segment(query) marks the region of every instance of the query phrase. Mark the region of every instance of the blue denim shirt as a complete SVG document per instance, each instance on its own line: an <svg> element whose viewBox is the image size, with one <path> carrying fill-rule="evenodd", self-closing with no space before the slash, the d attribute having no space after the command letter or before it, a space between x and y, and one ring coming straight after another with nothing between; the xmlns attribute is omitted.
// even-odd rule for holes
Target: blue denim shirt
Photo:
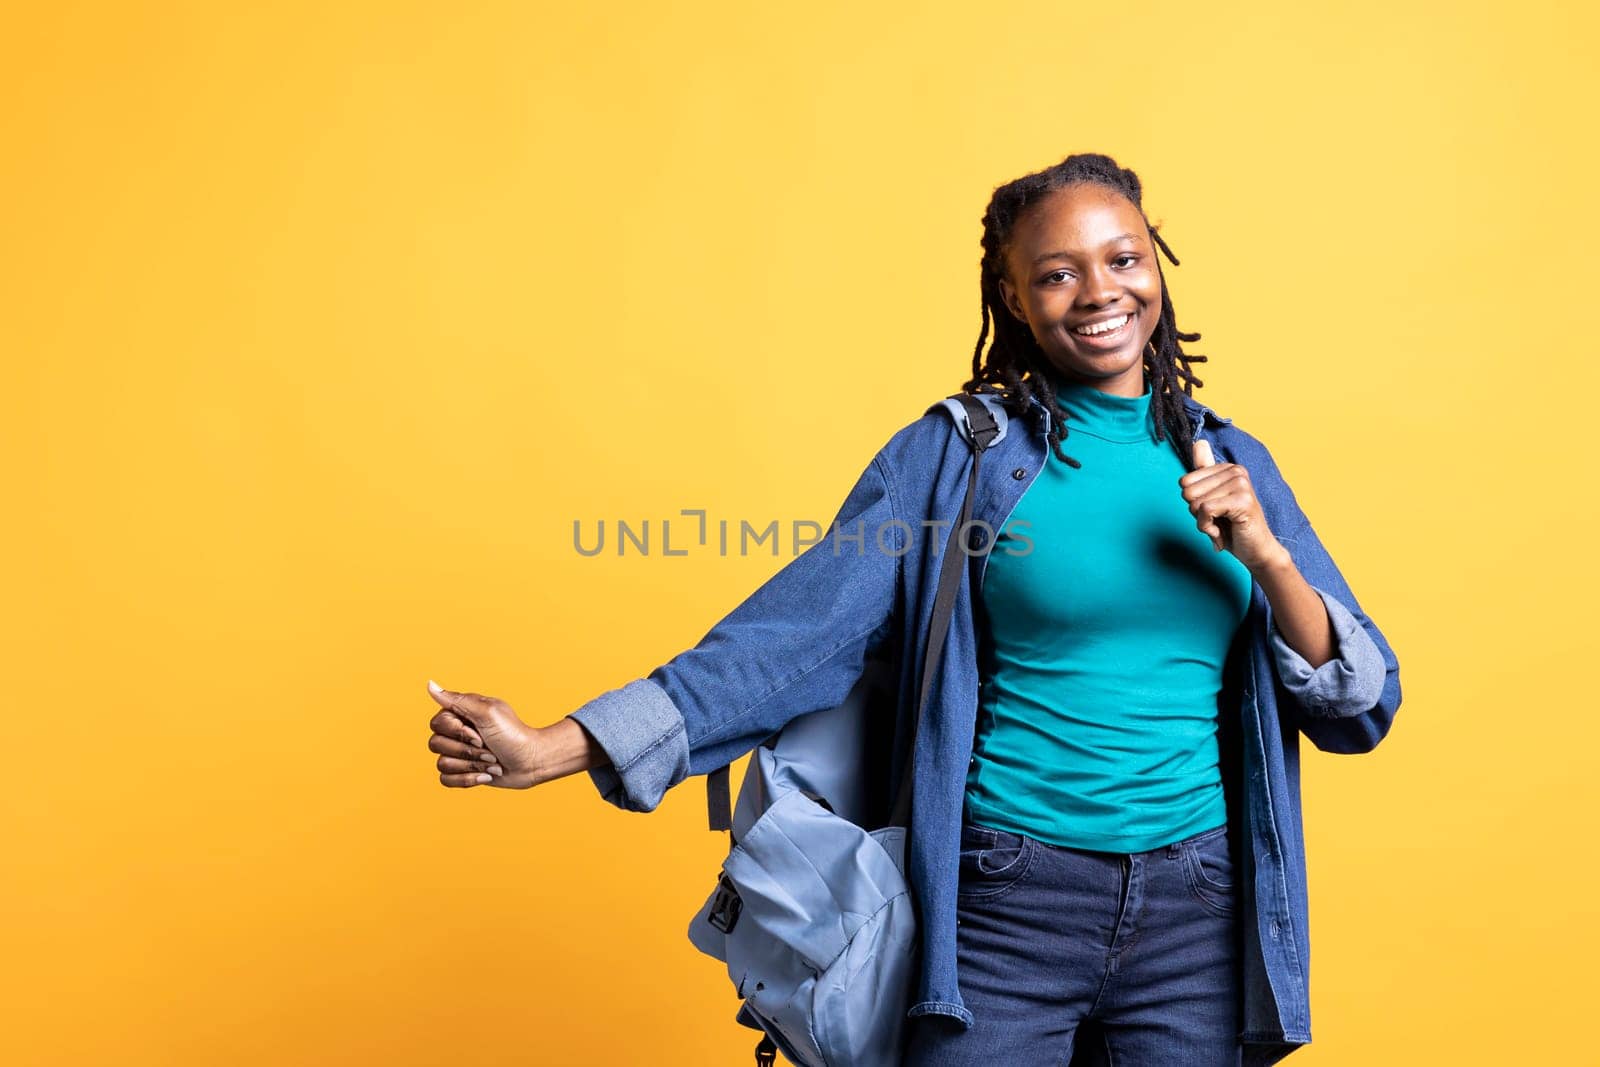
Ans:
<svg viewBox="0 0 1600 1067"><path fill-rule="evenodd" d="M651 812L669 787L742 757L796 716L841 703L882 641L894 643L900 680L897 729L907 729L949 522L960 512L972 459L963 431L941 400L896 433L867 464L824 537L781 569L690 648L642 677L601 695L572 712L611 760L588 773L605 800L628 811ZM1246 1064L1270 1064L1310 1041L1309 931L1299 778L1299 736L1326 752L1369 752L1387 733L1401 700L1397 660L1386 639L1362 609L1262 443L1195 399L1183 398L1197 436L1210 440L1216 460L1244 465L1272 531L1327 607L1337 642L1334 658L1314 669L1282 639L1261 586L1253 581L1250 608L1228 653L1219 703L1229 815L1239 854L1239 913L1243 929L1243 1029ZM908 874L920 917L920 980L907 1015L938 1014L967 1027L974 1021L960 994L956 966L957 859L967 771L971 762L980 676L974 599L993 540L977 525L916 748ZM1052 414L1035 398L1022 418L1012 418L981 458L973 516L999 531L1046 459Z"/></svg>

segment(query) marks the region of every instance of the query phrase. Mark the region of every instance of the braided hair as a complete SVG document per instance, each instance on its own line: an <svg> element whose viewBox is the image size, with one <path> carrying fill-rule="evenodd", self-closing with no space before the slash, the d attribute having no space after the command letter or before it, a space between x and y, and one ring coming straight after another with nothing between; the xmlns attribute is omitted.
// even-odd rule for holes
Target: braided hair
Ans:
<svg viewBox="0 0 1600 1067"><path fill-rule="evenodd" d="M998 285L1006 270L1006 253L1018 220L1026 208L1062 187L1084 183L1104 186L1126 197L1143 214L1141 181L1133 170L1119 167L1111 157L1093 152L1070 155L1057 164L996 188L983 218L981 282L982 326L973 357L973 377L961 386L964 393L995 392L1012 415L1024 413L1035 396L1053 413L1050 441L1053 455L1076 469L1082 465L1061 449L1067 434L1066 412L1057 402L1056 391L1046 370L1050 363L1026 324L1008 312ZM1191 364L1206 362L1206 356L1185 354L1179 343L1198 341L1202 335L1177 331L1172 302L1158 256L1155 261L1161 284L1161 309L1158 322L1144 354L1144 370L1149 380L1157 437L1168 440L1190 468L1193 431L1180 394L1192 396L1193 387L1205 385L1191 371ZM1146 218L1152 240L1176 267L1180 262ZM991 319L994 333L988 351L984 352L985 341L990 339Z"/></svg>

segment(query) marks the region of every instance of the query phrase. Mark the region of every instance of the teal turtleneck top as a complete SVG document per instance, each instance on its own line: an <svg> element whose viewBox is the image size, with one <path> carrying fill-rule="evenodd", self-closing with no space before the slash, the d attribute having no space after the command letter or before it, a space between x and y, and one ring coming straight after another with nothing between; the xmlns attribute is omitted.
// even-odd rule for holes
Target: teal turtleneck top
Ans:
<svg viewBox="0 0 1600 1067"><path fill-rule="evenodd" d="M1155 439L1149 380L1141 397L1115 396L1053 374L1059 403L1068 413L1062 451L1082 464L1075 470L1051 454L1012 512L985 566L979 597L981 678L977 732L966 787L967 816L973 821L1068 847L1115 852L1150 851L1226 822L1218 734L1223 661L1249 605L1252 576L1231 553L1215 551L1188 509L1178 482L1186 468L1169 441Z"/></svg>

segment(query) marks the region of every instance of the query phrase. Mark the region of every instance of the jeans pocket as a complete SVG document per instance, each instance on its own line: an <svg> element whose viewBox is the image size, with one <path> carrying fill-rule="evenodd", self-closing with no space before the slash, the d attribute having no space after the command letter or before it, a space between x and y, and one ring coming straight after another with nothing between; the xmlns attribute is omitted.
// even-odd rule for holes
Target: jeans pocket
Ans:
<svg viewBox="0 0 1600 1067"><path fill-rule="evenodd" d="M1220 915L1228 915L1234 912L1237 892L1234 877L1234 865L1227 827L1222 827L1203 832L1182 842L1181 847L1185 880L1192 895L1210 910Z"/></svg>
<svg viewBox="0 0 1600 1067"><path fill-rule="evenodd" d="M1034 851L1034 843L1031 838L1008 831L979 825L964 821L961 830L961 845L958 860L959 879L958 897L979 898L993 896L1014 886L1029 869Z"/></svg>

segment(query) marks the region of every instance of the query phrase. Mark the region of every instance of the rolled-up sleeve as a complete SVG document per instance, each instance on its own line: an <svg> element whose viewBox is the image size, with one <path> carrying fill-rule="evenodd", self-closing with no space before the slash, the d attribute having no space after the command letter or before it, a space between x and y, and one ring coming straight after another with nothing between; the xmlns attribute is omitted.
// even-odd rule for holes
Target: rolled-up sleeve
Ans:
<svg viewBox="0 0 1600 1067"><path fill-rule="evenodd" d="M1311 714L1332 718L1360 715L1378 703L1383 690L1387 669L1382 654L1355 616L1334 596L1325 590L1313 585L1325 605L1337 642L1333 658L1315 668L1285 640L1274 619L1268 629L1276 670L1286 690Z"/></svg>
<svg viewBox="0 0 1600 1067"><path fill-rule="evenodd" d="M684 719L661 686L646 677L602 694L570 713L597 742L611 762L589 770L590 779L605 800L624 810L646 812L656 809L666 791L688 776L689 754Z"/></svg>

